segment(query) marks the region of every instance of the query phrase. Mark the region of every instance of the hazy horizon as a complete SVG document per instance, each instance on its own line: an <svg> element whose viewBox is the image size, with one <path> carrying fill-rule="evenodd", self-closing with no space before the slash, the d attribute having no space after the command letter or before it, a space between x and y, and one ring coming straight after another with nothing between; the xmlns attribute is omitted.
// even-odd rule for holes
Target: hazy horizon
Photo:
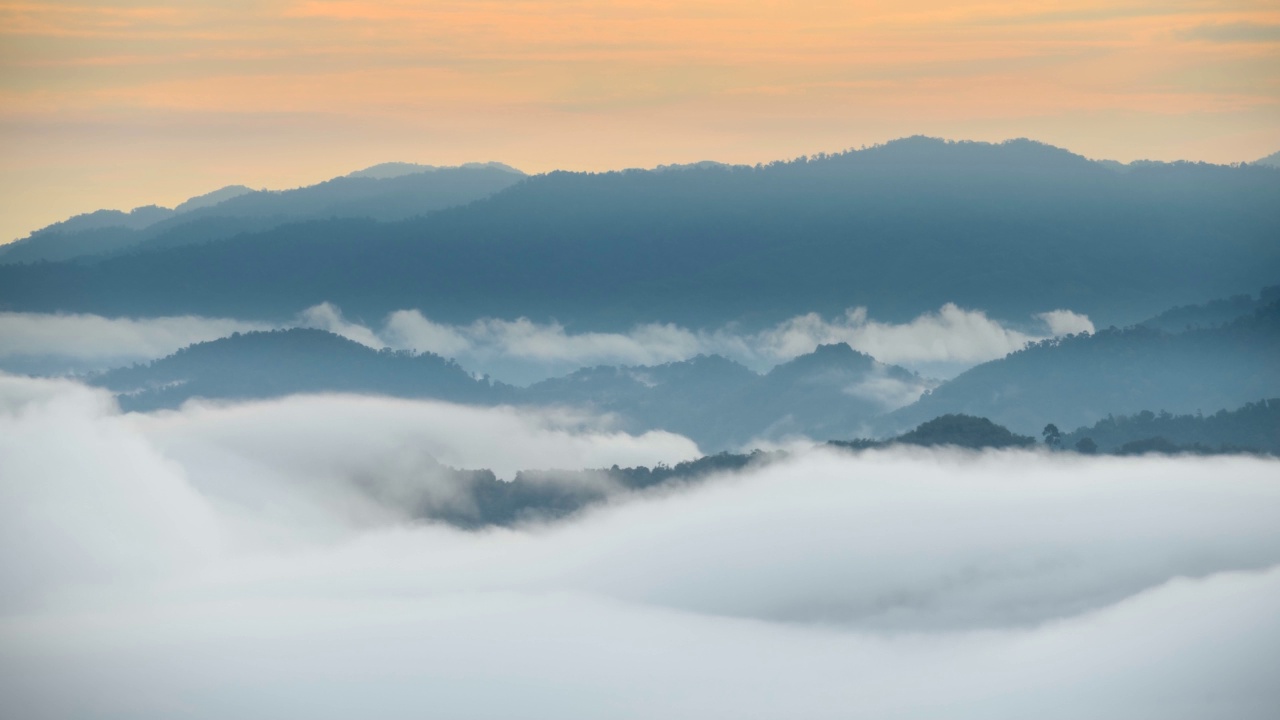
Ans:
<svg viewBox="0 0 1280 720"><path fill-rule="evenodd" d="M165 205L232 183L274 188L297 187L387 160L445 165L492 158L538 174L552 169L595 170L713 160L749 164L867 145L916 134L990 142L1026 136L1096 158L1249 162L1280 150L1280 100L1277 82L1280 14L1271 3L1249 0L1209 4L1142 1L1121 7L1092 0L1066 0L1050 6L935 0L903 9L881 4L724 2L523 0L508 3L308 2L142 4L107 0L0 4L0 98L0 243L86 209Z"/></svg>
<svg viewBox="0 0 1280 720"><path fill-rule="evenodd" d="M164 199L148 198L119 206L87 206L29 228L11 237L0 237L0 246L23 239L32 232L75 216L102 210L115 210L127 213L136 208L154 206L171 209L186 201L227 187L246 186L253 189L278 192L311 186L377 166L403 164L437 167L455 167L473 163L500 163L531 176L558 171L600 173L634 169L653 170L668 166L692 165L707 162L751 166L779 161L788 161L818 153L833 153L883 145L899 140L923 136L918 134L906 134L837 148L813 149L782 157L749 157L730 160L722 158L695 155L645 164L605 166L594 164L579 166L550 165L533 169L508 162L501 158L463 159L450 164L434 162L432 158L387 158L345 169L340 168L329 175L299 176L288 185L271 186L243 179L233 179L220 185L199 189L190 194L175 193L173 189L159 191ZM1144 161L1165 162L1203 162L1211 164L1228 165L1253 162L1273 153L1268 153L1251 158L1225 160L1187 157L1161 157L1135 156L1122 160L1112 157L1094 157L1069 147L1046 144L1094 161L1127 163ZM984 142L994 144L1017 140L1043 141L1033 137L1017 136L988 139L984 138L924 136L949 142Z"/></svg>

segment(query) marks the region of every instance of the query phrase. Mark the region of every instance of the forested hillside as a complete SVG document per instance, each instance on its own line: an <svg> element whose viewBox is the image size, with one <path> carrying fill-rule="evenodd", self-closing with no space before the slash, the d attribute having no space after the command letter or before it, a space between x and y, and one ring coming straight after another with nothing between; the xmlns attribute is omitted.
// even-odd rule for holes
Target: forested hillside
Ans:
<svg viewBox="0 0 1280 720"><path fill-rule="evenodd" d="M510 399L511 387L476 379L454 363L435 355L375 350L321 330L295 329L281 331L240 333L224 339L193 345L159 361L103 373L91 381L119 393L120 405L127 410L147 410L176 407L189 398L256 399L311 392L351 392L488 404Z"/></svg>
<svg viewBox="0 0 1280 720"><path fill-rule="evenodd" d="M1132 414L1147 410L1163 410L1180 414L1216 411L1277 394L1280 387L1280 304L1276 302L1224 326L1171 333L1143 326L1108 330L1038 343L1006 357L977 366L925 395L919 401L888 416L880 429L889 434L942 414L962 413L987 417L1018 432L1036 434L1049 422L1065 428L1090 425L1110 414Z"/></svg>
<svg viewBox="0 0 1280 720"><path fill-rule="evenodd" d="M284 191L251 190L232 186L186 202L171 210L152 206L128 212L100 211L76 217L34 232L27 238L0 247L0 263L24 263L76 259L82 262L95 262L115 254L206 243L249 233L260 233L285 224L334 218L365 218L384 222L402 220L487 197L520 181L525 175L504 165L448 168L429 168L381 177L355 175L340 177L310 186Z"/></svg>
<svg viewBox="0 0 1280 720"><path fill-rule="evenodd" d="M1116 452L1128 445L1158 439L1175 446L1210 449L1232 448L1280 454L1280 399L1272 398L1246 404L1238 409L1220 410L1211 414L1191 414L1175 415L1166 411L1157 412L1145 411L1130 415L1109 416L1091 426L1083 427L1062 436L1062 447L1075 448L1087 440L1099 452Z"/></svg>
<svg viewBox="0 0 1280 720"><path fill-rule="evenodd" d="M1065 151L1025 140L994 145L913 138L859 151L754 167L697 167L674 172L554 173L529 179L484 201L396 224L330 219L202 245L146 252L86 266L66 264L0 268L0 308L135 315L184 313L251 318L284 318L325 300L366 318L410 307L443 321L466 322L482 317L556 319L572 327L618 328L656 319L701 328L737 320L749 326L813 311L834 314L860 304L886 320L906 320L950 302L1025 322L1034 313L1063 307L1088 314L1099 326L1132 324L1172 306L1242 293L1273 282L1280 271L1280 172L1263 166L1141 165L1120 173Z"/></svg>

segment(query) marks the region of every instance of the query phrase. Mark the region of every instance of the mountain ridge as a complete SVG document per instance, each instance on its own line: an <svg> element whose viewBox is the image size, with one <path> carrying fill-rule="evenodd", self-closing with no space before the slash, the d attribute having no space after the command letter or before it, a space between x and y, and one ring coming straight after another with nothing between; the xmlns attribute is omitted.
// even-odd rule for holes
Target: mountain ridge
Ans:
<svg viewBox="0 0 1280 720"><path fill-rule="evenodd" d="M412 306L447 323L467 323L482 317L558 318L568 327L611 329L649 322L672 322L688 327L717 327L736 320L757 328L808 312L833 315L855 306L871 307L885 320L905 321L949 302L986 309L993 317L1017 320L1058 307L1084 313L1101 325L1129 325L1175 305L1257 289L1280 274L1279 175L1266 168L1163 165L1117 173L1075 154L1028 141L996 145L912 139L865 150L753 167L706 167L673 172L552 173L531 177L474 203L391 224L319 219L209 243L116 257L89 266L0 266L0 308L140 315L176 312L261 319L283 319L326 299L365 317Z"/></svg>
<svg viewBox="0 0 1280 720"><path fill-rule="evenodd" d="M218 240L249 232L261 232L290 222L331 217L366 217L386 221L403 219L479 199L500 190L524 177L523 173L502 163L470 163L456 167L413 166L419 169L376 177L360 171L303 187L283 190L254 190L242 185L231 185L189 199L172 209L146 205L128 213L112 210L100 210L47 226L0 248L0 263L73 260L92 260L98 256Z"/></svg>

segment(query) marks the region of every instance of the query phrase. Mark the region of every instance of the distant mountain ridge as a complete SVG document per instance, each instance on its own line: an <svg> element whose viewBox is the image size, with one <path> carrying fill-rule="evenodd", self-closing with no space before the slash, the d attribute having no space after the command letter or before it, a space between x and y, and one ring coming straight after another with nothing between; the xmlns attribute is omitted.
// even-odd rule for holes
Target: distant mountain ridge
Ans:
<svg viewBox="0 0 1280 720"><path fill-rule="evenodd" d="M107 209L76 217L35 231L26 238L0 247L0 263L91 259L106 254L187 245L223 239L248 232L260 232L291 222L337 217L366 218L383 221L400 220L483 198L510 186L524 177L522 172L501 163L471 163L456 168L389 163L302 188L276 191L251 189L237 184L189 199L173 209L149 206L124 213Z"/></svg>
<svg viewBox="0 0 1280 720"><path fill-rule="evenodd" d="M1200 304L1180 306L1165 311L1140 323L1138 325L1174 333L1192 329L1217 327L1251 315L1280 300L1280 284L1262 289L1256 297L1250 294L1243 294L1215 300Z"/></svg>
<svg viewBox="0 0 1280 720"><path fill-rule="evenodd" d="M241 400L270 398L300 393L345 392L434 399L475 404L492 404L510 400L513 387L474 378L453 362L435 355L374 350L350 340L319 330L297 328L285 330L239 333L222 339L195 344L152 363L108 371L93 378L92 383L118 392L121 405L126 410L172 409L191 397Z"/></svg>
<svg viewBox="0 0 1280 720"><path fill-rule="evenodd" d="M1253 164L1280 168L1280 150L1267 156L1254 161Z"/></svg>
<svg viewBox="0 0 1280 720"><path fill-rule="evenodd" d="M1070 336L1038 343L1000 359L976 366L927 394L913 404L886 415L878 429L887 435L941 414L956 413L987 417L1018 432L1035 433L1049 423L1068 428L1090 425L1111 414L1130 414L1148 410L1165 410L1175 413L1212 412L1280 394L1280 300L1225 325L1195 328L1175 334L1147 326L1103 330L1091 335Z"/></svg>
<svg viewBox="0 0 1280 720"><path fill-rule="evenodd" d="M1144 437L1131 437L1137 422L1104 427L1107 417L1162 418L1230 410L1262 398L1280 397L1280 298L1233 321L1171 332L1143 325L1040 342L940 383L877 360L842 343L824 345L760 374L724 357L710 354L654 366L601 366L586 368L522 388L478 378L453 362L434 355L377 350L320 330L252 332L194 345L158 361L99 374L91 381L119 393L123 407L141 410L175 407L191 397L248 399L317 392L351 392L438 399L471 404L574 408L613 418L617 429L635 433L660 429L686 435L708 453L801 436L820 440L855 437L889 437L943 416L983 417L1033 438L1047 425L1095 429L1102 452ZM1233 442L1263 449L1280 448L1280 436L1273 443L1240 434L1236 421L1213 419L1231 431L1216 435L1198 425L1193 438L1187 418L1167 440L1183 445L1196 442L1209 446Z"/></svg>
<svg viewBox="0 0 1280 720"><path fill-rule="evenodd" d="M656 321L703 329L737 321L758 329L810 311L833 316L863 305L887 321L905 321L950 302L1016 321L1057 307L1085 313L1098 325L1130 325L1172 306L1249 291L1280 277L1280 174L1254 166L1151 165L1119 173L1070 152L1030 141L986 144L911 138L864 150L753 167L701 167L672 172L556 173L531 177L477 202L397 223L320 219L213 242L214 234L179 230L142 251L81 267L70 264L0 268L0 307L15 310L72 311L116 315L194 314L278 321L326 299L366 318L414 307L445 323L468 323L483 317L555 318L567 327L608 330ZM161 250L160 244L192 242L194 232L204 244ZM250 194L219 205L256 202Z"/></svg>
<svg viewBox="0 0 1280 720"><path fill-rule="evenodd" d="M1280 455L1280 398L1270 398L1248 403L1236 409L1223 409L1211 414L1177 415L1167 412L1144 411L1130 415L1109 416L1090 426L1084 426L1062 436L1062 447L1071 449L1087 439L1098 452L1123 452L1126 447L1135 447L1137 443L1158 439L1173 446L1211 449L1238 448Z"/></svg>
<svg viewBox="0 0 1280 720"><path fill-rule="evenodd" d="M761 375L720 356L699 356L691 360L654 366L588 368L523 389L476 378L454 363L434 355L375 350L321 330L295 329L245 333L195 345L152 363L113 370L94 377L91 382L118 393L122 408L141 411L176 407L189 398L260 399L299 393L336 392L368 393L485 405L504 403L542 407L573 407L616 417L619 429L635 433L658 429L685 434L710 452L733 448L754 440L780 440L792 435L839 436L856 432L892 405L877 393L857 393L858 384L892 382L908 393L918 394L932 383L900 367L883 365L843 344L825 346Z"/></svg>
<svg viewBox="0 0 1280 720"><path fill-rule="evenodd" d="M709 452L739 447L753 440L779 441L791 436L834 437L851 434L868 426L872 419L937 384L901 367L883 364L843 343L819 346L815 351L779 365L761 375L720 356L702 356L686 361L650 367L599 367L580 370L569 375L536 383L520 394L523 402L541 405L564 404L619 416L623 428L634 433L660 428L688 436Z"/></svg>

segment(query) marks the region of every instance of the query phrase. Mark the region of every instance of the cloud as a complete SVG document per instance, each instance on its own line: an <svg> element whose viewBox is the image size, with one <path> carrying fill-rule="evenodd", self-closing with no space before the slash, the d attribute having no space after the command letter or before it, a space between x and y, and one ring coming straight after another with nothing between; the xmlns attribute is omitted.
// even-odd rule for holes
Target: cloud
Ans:
<svg viewBox="0 0 1280 720"><path fill-rule="evenodd" d="M147 448L136 471L145 479L162 473L143 462L152 455L157 466L176 465L183 481L209 496L253 510L251 526L278 535L270 526L307 527L319 536L410 517L420 502L448 505L459 490L441 467L493 470L499 478L511 479L520 469L576 470L602 467L671 464L699 457L698 446L684 437L659 430L631 436L610 426L610 419L562 409L476 408L440 402L346 395L305 395L251 403L188 402L181 410L144 414L121 414L108 393L65 381L23 379L0 374L0 413L11 426L4 454L13 473L21 473L27 460L34 477L24 481L41 485L74 483L102 476L96 491L111 493L110 473L117 468L125 478L133 461L121 463L110 448ZM20 484L13 487L19 499L36 490Z"/></svg>
<svg viewBox="0 0 1280 720"><path fill-rule="evenodd" d="M1008 328L979 311L964 309L948 302L937 312L925 313L905 324L882 323L870 319L865 308L849 309L843 317L829 321L814 313L795 317L757 335L753 340L763 354L780 359L790 358L810 351L819 344L842 342L885 363L948 362L981 362L1001 357L1047 335L1030 334ZM1064 310L1057 310L1036 316L1046 323L1051 335L1093 330L1087 317Z"/></svg>
<svg viewBox="0 0 1280 720"><path fill-rule="evenodd" d="M416 717L432 715L478 717L1027 717L1266 717L1280 699L1271 674L1280 657L1280 499L1275 460L1252 458L1082 458L1023 452L975 454L924 450L843 454L820 450L690 487L627 497L562 523L470 533L405 521L392 513L353 524L344 495L325 476L360 468L379 477L414 475L413 453L439 429L414 433L424 411L349 398L187 409L153 416L119 415L104 394L69 383L0 378L0 583L0 690L14 715L168 717L178 708L192 717ZM541 418L516 423L550 444L574 424ZM510 425L487 426L458 417L458 433L510 434ZM590 462L571 441L537 451ZM290 542L263 540L271 530Z"/></svg>
<svg viewBox="0 0 1280 720"><path fill-rule="evenodd" d="M1199 25L1179 33L1179 38L1191 40L1200 40L1217 43L1280 43L1280 24L1274 24L1250 22L1236 22L1234 23L1213 23Z"/></svg>
<svg viewBox="0 0 1280 720"><path fill-rule="evenodd" d="M1036 317L1040 319L1048 326L1050 333L1054 336L1060 336L1072 334L1091 334L1095 332L1094 325L1087 316L1067 310L1060 309L1038 314Z"/></svg>
<svg viewBox="0 0 1280 720"><path fill-rule="evenodd" d="M326 302L306 309L298 315L295 321L296 326L323 330L375 349L387 348L387 343L369 328L346 320L339 309L330 303Z"/></svg>
<svg viewBox="0 0 1280 720"><path fill-rule="evenodd" d="M450 326L434 323L415 310L405 310L390 314L382 335L400 347L443 354L470 354L482 359L506 357L546 363L568 363L577 366L602 363L655 364L690 358L704 348L696 333L671 324L645 324L637 326L627 333L609 333L591 332L571 334L559 323L538 324L524 317L511 321L489 318L479 320L467 326Z"/></svg>
<svg viewBox="0 0 1280 720"><path fill-rule="evenodd" d="M595 332L571 333L558 323L537 323L529 319L504 320L489 318L459 326L436 323L416 310L400 310L389 315L380 331L346 321L336 307L326 303L309 309L299 316L299 324L326 329L375 348L388 347L452 356L467 366L517 382L541 378L587 366L603 364L650 365L685 360L700 354L720 354L761 370L813 351L819 344L844 343L887 364L956 363L972 364L998 358L1024 347L1027 343L1069 333L1092 332L1094 327L1087 317L1062 308L1034 316L1046 328L1040 334L1013 330L979 311L967 310L949 303L936 312L924 314L903 325L870 320L866 308L854 308L832 321L814 313L798 316L757 332L741 332L726 328L695 331L672 324L642 324L624 333ZM868 387L866 391L882 396L890 389Z"/></svg>
<svg viewBox="0 0 1280 720"><path fill-rule="evenodd" d="M949 304L902 325L871 320L865 308L854 308L832 321L810 312L757 332L745 332L726 327L710 330L694 330L667 323L640 324L625 332L571 332L558 322L539 323L523 317L512 320L484 318L463 326L434 322L417 310L399 310L388 315L379 327L351 321L331 302L306 308L289 322L278 324L189 316L140 319L79 315L0 313L0 366L18 371L57 372L101 369L162 357L188 345L246 331L290 327L319 328L370 347L433 353L458 360L467 369L519 384L568 373L582 367L607 364L653 365L690 359L699 354L721 354L761 371L814 350L818 345L843 342L886 363L924 366L934 362L970 365L1003 356L1037 339L1094 330L1088 317L1061 309L1036 315L1045 330L1036 334L1012 329L982 313ZM864 392L896 399L917 390L867 387Z"/></svg>
<svg viewBox="0 0 1280 720"><path fill-rule="evenodd" d="M226 319L185 316L150 318L113 318L84 314L52 314L0 312L0 361L21 357L58 357L85 361L104 366L162 357L190 344L216 339L237 332L266 329L272 326L263 323Z"/></svg>

